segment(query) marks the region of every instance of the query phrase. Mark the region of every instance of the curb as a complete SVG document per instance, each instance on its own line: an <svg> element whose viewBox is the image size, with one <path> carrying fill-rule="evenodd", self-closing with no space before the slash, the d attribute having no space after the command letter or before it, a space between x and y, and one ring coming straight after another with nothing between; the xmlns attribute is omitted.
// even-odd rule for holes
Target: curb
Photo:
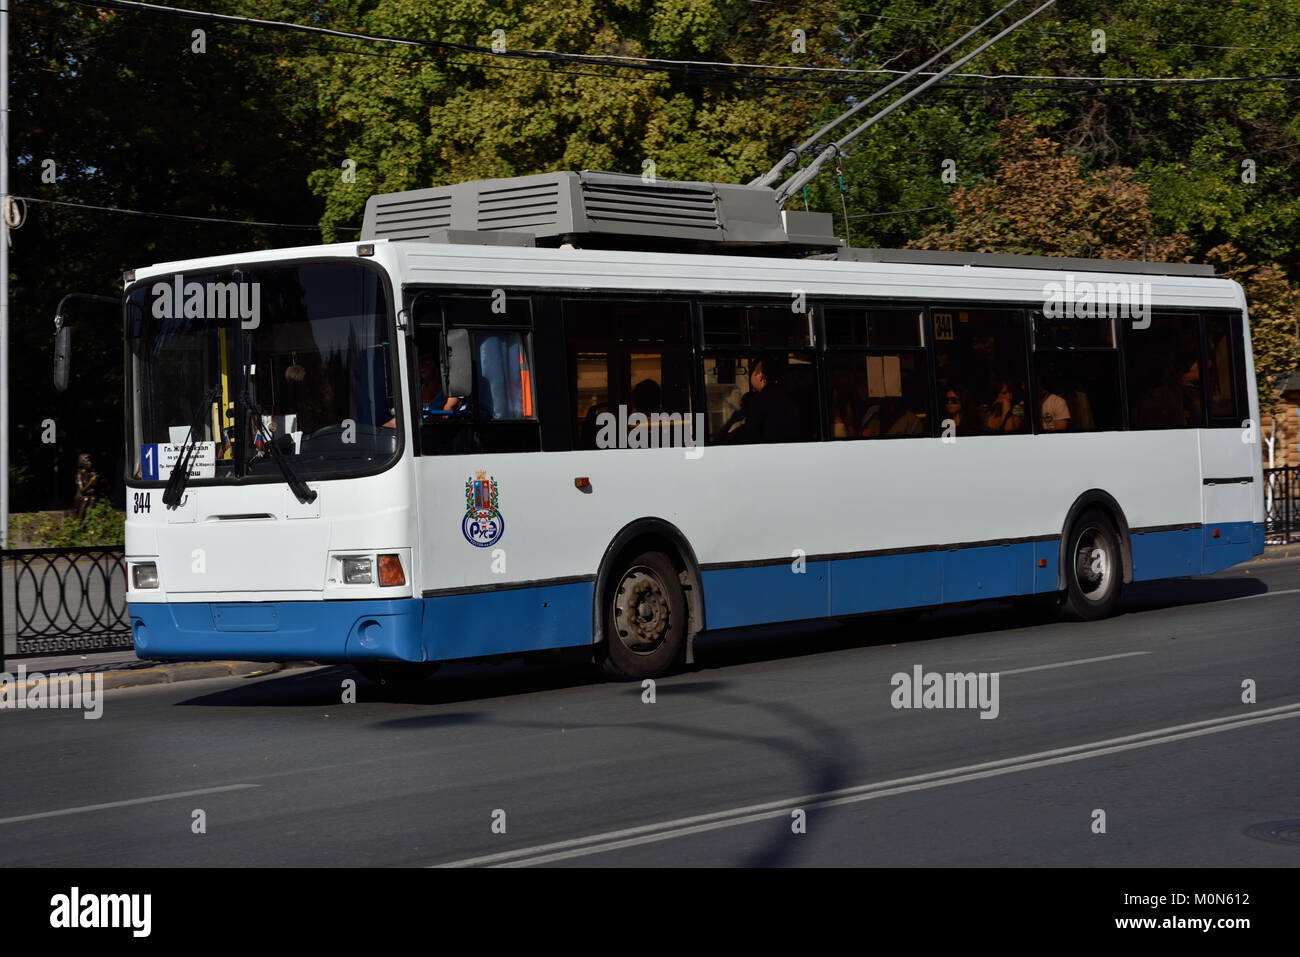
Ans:
<svg viewBox="0 0 1300 957"><path fill-rule="evenodd" d="M102 671L94 668L81 668L51 669L48 673L34 667L28 674L41 674L41 679L25 681L22 687L26 688L49 683L49 675L67 675L71 674L102 675L104 690L112 690L149 685L168 684L191 680L237 676L255 676L302 668L317 667L315 662L301 662L279 663L229 661L184 663L141 668L107 668Z"/></svg>
<svg viewBox="0 0 1300 957"><path fill-rule="evenodd" d="M158 666L140 669L103 671L105 689L117 689L147 685L176 683L184 681L235 676L253 676L315 666L312 662L276 663L258 662L200 662Z"/></svg>

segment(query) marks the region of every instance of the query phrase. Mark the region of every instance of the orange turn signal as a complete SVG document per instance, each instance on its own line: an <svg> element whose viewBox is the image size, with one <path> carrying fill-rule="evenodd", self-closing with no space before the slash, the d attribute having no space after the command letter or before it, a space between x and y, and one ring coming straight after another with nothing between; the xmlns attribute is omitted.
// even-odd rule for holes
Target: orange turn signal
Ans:
<svg viewBox="0 0 1300 957"><path fill-rule="evenodd" d="M582 489L590 487L590 481L589 477L575 477L574 482L575 488Z"/></svg>
<svg viewBox="0 0 1300 957"><path fill-rule="evenodd" d="M1043 568L1047 567L1047 560L1043 558L1039 558L1037 564L1039 568Z"/></svg>
<svg viewBox="0 0 1300 957"><path fill-rule="evenodd" d="M398 555L394 554L378 555L378 574L380 586L397 586L405 584L404 573Z"/></svg>
<svg viewBox="0 0 1300 957"><path fill-rule="evenodd" d="M1220 537L1220 529L1215 528L1212 532L1212 537L1216 539Z"/></svg>

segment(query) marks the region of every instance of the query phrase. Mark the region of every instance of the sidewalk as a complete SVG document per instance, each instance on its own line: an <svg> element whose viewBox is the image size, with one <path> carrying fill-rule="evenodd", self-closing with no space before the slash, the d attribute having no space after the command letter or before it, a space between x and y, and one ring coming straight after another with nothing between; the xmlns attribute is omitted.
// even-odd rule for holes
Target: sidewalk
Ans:
<svg viewBox="0 0 1300 957"><path fill-rule="evenodd" d="M258 662L226 661L165 663L138 660L129 650L88 655L69 655L14 659L6 659L3 670L14 675L21 664L29 674L103 672L105 689L114 689L219 677L260 675L300 668L317 667L316 662ZM1266 546L1264 554L1237 568L1248 571L1252 565L1288 560L1300 562L1300 542L1287 545Z"/></svg>
<svg viewBox="0 0 1300 957"><path fill-rule="evenodd" d="M315 662L245 662L241 661L173 662L141 661L128 650L88 655L69 655L13 659L6 659L3 670L14 676L21 665L29 676L38 672L43 675L60 674L102 673L105 690L219 677L260 675L298 668L315 667Z"/></svg>

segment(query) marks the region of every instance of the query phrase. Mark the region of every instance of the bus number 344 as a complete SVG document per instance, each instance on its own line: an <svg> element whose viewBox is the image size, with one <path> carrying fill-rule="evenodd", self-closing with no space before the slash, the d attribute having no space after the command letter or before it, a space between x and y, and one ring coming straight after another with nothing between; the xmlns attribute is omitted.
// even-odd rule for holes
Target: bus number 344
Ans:
<svg viewBox="0 0 1300 957"><path fill-rule="evenodd" d="M150 492L133 493L133 513L137 514L143 512L148 513L150 510Z"/></svg>

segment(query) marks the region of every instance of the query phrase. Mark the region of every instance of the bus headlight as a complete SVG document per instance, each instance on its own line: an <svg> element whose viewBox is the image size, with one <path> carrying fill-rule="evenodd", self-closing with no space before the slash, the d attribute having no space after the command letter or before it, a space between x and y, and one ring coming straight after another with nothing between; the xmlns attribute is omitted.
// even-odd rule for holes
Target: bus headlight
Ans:
<svg viewBox="0 0 1300 957"><path fill-rule="evenodd" d="M132 565L132 577L134 589L138 590L145 589L155 589L159 588L159 583L156 562L145 562Z"/></svg>
<svg viewBox="0 0 1300 957"><path fill-rule="evenodd" d="M372 559L368 557L346 557L342 559L343 580L347 584L373 584L373 578Z"/></svg>

